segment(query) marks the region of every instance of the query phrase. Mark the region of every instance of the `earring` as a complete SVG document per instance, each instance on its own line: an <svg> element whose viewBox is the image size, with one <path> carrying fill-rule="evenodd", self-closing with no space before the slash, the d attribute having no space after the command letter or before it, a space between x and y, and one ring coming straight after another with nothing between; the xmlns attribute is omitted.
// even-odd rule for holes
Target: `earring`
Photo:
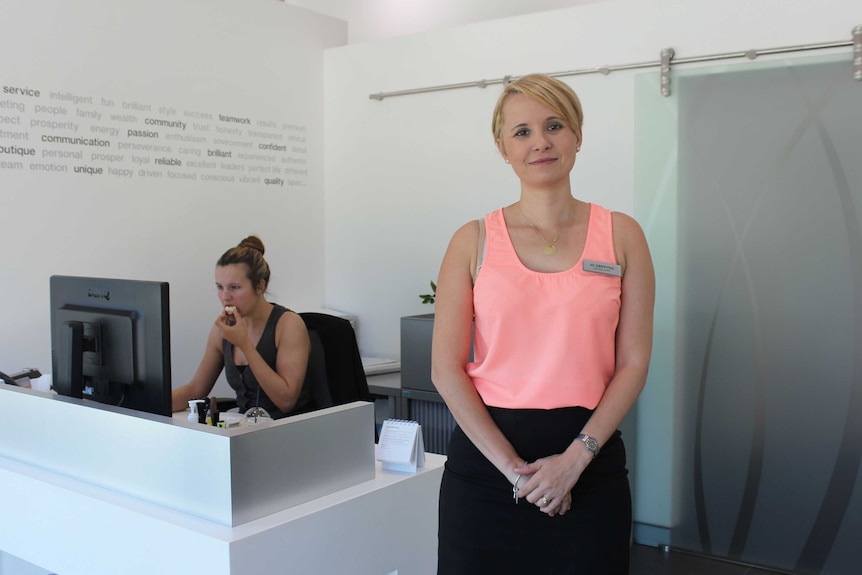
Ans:
<svg viewBox="0 0 862 575"><path fill-rule="evenodd" d="M510 161L507 157L505 160L505 163L509 164L510 162Z"/></svg>

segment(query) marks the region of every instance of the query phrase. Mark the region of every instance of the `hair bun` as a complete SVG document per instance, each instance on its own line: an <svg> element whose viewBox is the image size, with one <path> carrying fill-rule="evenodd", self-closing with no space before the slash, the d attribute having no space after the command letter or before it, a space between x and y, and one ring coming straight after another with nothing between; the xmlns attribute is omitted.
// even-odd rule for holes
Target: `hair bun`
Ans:
<svg viewBox="0 0 862 575"><path fill-rule="evenodd" d="M263 243L261 239L256 236L252 235L247 237L241 241L238 247L243 247L253 249L259 251L262 256L265 252L265 248Z"/></svg>

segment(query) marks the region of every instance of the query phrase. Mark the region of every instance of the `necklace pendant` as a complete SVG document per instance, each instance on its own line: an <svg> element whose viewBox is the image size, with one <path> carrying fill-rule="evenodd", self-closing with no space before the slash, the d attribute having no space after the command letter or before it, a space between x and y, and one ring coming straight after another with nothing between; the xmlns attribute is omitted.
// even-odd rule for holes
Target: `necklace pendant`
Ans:
<svg viewBox="0 0 862 575"><path fill-rule="evenodd" d="M557 249L555 245L551 245L549 246L545 246L543 250L545 255L552 255L556 253Z"/></svg>

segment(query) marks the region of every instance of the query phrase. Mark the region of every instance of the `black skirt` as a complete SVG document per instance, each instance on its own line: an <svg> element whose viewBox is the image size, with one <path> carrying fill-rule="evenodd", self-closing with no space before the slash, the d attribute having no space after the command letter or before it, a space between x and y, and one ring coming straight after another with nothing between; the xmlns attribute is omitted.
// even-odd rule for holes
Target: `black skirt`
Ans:
<svg viewBox="0 0 862 575"><path fill-rule="evenodd" d="M631 500L626 467L625 449L618 430L602 448L599 455L586 469L572 491L572 507L565 515L550 517L524 498L516 505L513 500L511 484L475 447L460 429L456 427L450 440L439 500L438 575L515 574L543 574L627 575L628 571L631 522ZM550 410L519 410L488 408L492 417L520 456L529 461L564 452L592 414L591 410L573 407Z"/></svg>

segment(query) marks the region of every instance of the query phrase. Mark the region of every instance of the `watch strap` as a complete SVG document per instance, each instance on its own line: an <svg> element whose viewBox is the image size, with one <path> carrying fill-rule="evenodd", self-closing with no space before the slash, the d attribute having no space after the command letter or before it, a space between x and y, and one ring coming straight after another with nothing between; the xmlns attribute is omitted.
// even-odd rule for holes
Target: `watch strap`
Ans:
<svg viewBox="0 0 862 575"><path fill-rule="evenodd" d="M594 458L598 456L600 449L598 442L596 439L588 435L581 433L575 439L582 441L586 446L593 454Z"/></svg>

